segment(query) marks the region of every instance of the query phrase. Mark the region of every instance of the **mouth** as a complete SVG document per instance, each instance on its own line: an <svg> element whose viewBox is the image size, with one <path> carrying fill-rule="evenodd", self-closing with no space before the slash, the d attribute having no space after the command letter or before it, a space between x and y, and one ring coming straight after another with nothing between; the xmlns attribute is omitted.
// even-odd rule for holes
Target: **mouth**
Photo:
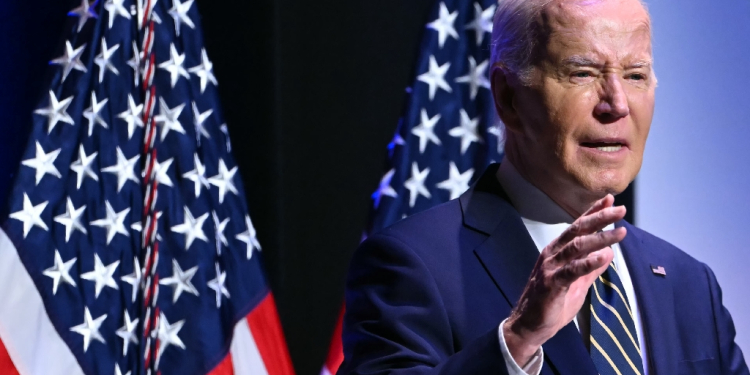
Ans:
<svg viewBox="0 0 750 375"><path fill-rule="evenodd" d="M591 141L583 142L582 141L581 146L583 147L596 150L601 152L610 153L615 153L623 149L628 147L627 143L621 139L599 139Z"/></svg>

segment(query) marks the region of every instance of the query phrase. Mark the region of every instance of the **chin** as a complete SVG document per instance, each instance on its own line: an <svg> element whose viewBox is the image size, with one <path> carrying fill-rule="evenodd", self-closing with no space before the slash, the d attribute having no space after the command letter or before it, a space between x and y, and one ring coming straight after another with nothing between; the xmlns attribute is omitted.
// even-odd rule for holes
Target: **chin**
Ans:
<svg viewBox="0 0 750 375"><path fill-rule="evenodd" d="M579 181L583 187L597 197L602 197L608 194L618 195L624 191L634 179L635 174L627 170L617 169L608 169L604 170L584 171L585 175Z"/></svg>

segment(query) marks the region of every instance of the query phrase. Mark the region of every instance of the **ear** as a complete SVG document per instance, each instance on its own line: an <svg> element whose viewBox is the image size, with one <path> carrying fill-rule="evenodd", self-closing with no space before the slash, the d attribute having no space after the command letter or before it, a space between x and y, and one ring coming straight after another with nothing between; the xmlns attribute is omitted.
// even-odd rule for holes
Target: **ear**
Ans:
<svg viewBox="0 0 750 375"><path fill-rule="evenodd" d="M511 84L513 78L504 69L499 63L492 66L491 75L491 87L494 99L496 110L500 118L503 122L507 130L517 132L521 132L521 126L517 112L514 103L516 93L514 88Z"/></svg>

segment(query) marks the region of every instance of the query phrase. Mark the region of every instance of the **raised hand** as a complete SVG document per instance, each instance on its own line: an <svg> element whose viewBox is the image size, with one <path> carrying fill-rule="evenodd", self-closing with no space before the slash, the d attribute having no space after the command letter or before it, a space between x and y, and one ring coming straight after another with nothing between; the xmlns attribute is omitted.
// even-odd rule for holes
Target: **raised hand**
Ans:
<svg viewBox="0 0 750 375"><path fill-rule="evenodd" d="M621 227L610 231L601 231L607 226L625 217L626 210L624 206L613 207L614 198L611 194L596 202L586 213L581 216L559 237L546 246L540 254L520 299L503 328L503 332L508 348L516 363L523 365L528 362L540 346L556 334L559 330L572 321L583 305L588 291L594 280L604 272L613 259L614 255L610 245L621 241L626 236L626 229Z"/></svg>

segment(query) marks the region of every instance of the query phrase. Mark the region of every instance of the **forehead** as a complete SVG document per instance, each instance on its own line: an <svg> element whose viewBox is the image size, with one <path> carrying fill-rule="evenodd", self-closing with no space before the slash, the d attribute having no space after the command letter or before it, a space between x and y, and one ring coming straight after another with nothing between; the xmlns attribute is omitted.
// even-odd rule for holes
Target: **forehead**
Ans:
<svg viewBox="0 0 750 375"><path fill-rule="evenodd" d="M648 13L638 0L557 0L549 3L540 14L538 22L544 39L548 57L576 54L585 54L593 58L598 56L609 59L621 59L627 56L641 58L651 57L650 19Z"/></svg>

